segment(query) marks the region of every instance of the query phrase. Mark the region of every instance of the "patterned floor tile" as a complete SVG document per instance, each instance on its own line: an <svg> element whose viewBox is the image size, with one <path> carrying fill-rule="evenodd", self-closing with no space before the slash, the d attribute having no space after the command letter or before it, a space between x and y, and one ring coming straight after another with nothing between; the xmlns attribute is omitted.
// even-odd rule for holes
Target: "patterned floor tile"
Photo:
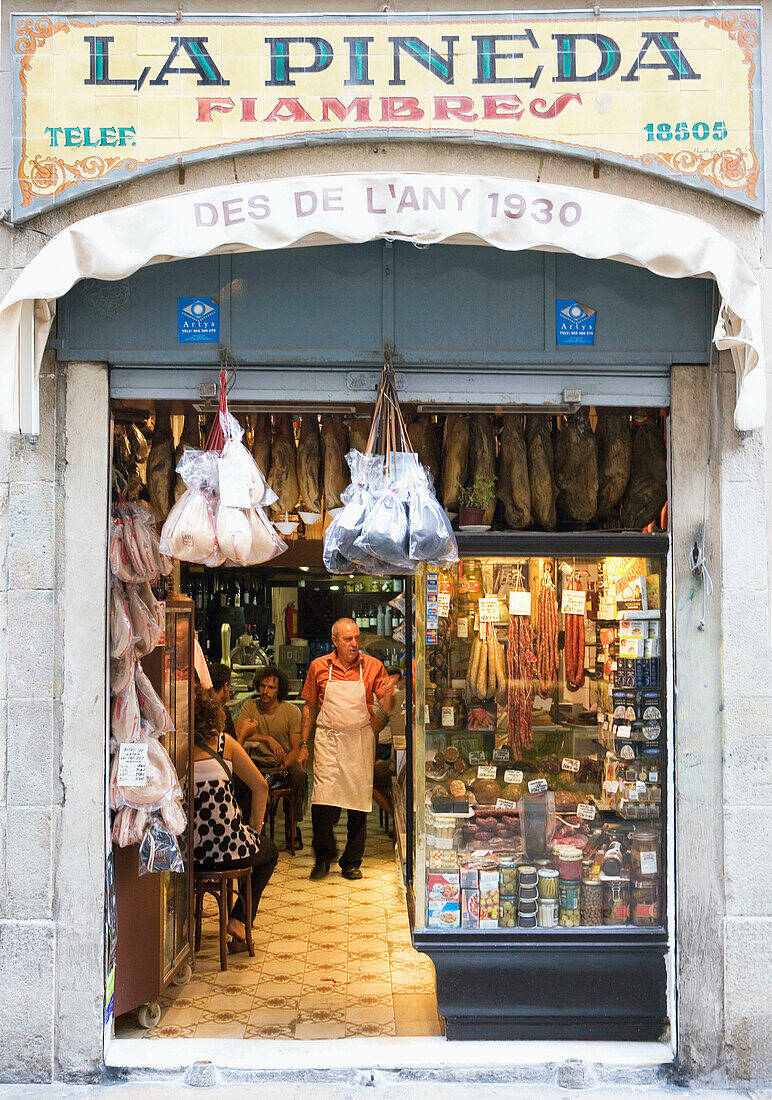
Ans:
<svg viewBox="0 0 772 1100"><path fill-rule="evenodd" d="M144 1033L144 1037L152 1040L157 1039L180 1038L193 1038L197 1029L197 1025L192 1025L184 1026L176 1024L167 1024L162 1021L157 1027Z"/></svg>
<svg viewBox="0 0 772 1100"><path fill-rule="evenodd" d="M324 1040L344 1038L346 1033L346 1023L342 1020L335 1021L299 1023L295 1026L294 1037L299 1040L311 1040L315 1039Z"/></svg>
<svg viewBox="0 0 772 1100"><path fill-rule="evenodd" d="M226 991L233 987L223 987L223 989L213 993L206 1002L205 1010L211 1019L211 1013L225 1012L232 1013L242 1013L251 1009L254 997L252 987L247 993L241 987L238 994Z"/></svg>
<svg viewBox="0 0 772 1100"><path fill-rule="evenodd" d="M297 1007L293 1006L278 1008L270 1008L262 1006L253 1008L248 1017L248 1026L266 1026L274 1024L283 1027L294 1027L299 1015Z"/></svg>
<svg viewBox="0 0 772 1100"><path fill-rule="evenodd" d="M246 1039L291 1039L295 1038L294 1025L283 1026L275 1024L267 1024L263 1025L247 1025L242 1036Z"/></svg>
<svg viewBox="0 0 772 1100"><path fill-rule="evenodd" d="M200 1023L196 1026L194 1033L194 1038L207 1038L238 1039L243 1038L246 1024L233 1022L224 1023L220 1022L207 1020Z"/></svg>
<svg viewBox="0 0 772 1100"><path fill-rule="evenodd" d="M361 1023L355 1023L346 1021L345 1037L369 1037L374 1038L384 1036L393 1036L397 1033L394 1021L386 1024L379 1024L371 1022Z"/></svg>

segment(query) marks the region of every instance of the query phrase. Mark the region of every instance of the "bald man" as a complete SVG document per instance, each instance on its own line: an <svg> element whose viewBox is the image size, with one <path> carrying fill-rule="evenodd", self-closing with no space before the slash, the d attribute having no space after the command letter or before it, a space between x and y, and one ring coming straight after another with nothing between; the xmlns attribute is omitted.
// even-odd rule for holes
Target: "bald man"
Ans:
<svg viewBox="0 0 772 1100"><path fill-rule="evenodd" d="M397 677L388 675L382 662L359 651L359 629L353 620L344 617L334 623L332 629L333 652L311 662L302 693L306 705L302 714L301 746L308 741L315 721L312 808L313 842L316 862L309 878L316 880L325 879L337 854L334 831L343 808L347 809L347 843L339 862L343 877L353 880L362 879L361 865L365 846L367 817L372 807L373 769L377 736L373 712L374 697L378 699L382 711L388 715L392 710Z"/></svg>

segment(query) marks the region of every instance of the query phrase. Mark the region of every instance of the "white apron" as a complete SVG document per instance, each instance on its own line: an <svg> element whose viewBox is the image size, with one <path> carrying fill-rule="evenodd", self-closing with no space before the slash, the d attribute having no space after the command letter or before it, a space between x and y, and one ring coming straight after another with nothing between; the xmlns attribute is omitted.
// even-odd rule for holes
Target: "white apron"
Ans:
<svg viewBox="0 0 772 1100"><path fill-rule="evenodd" d="M333 681L331 664L323 701L318 715L314 740L313 783L312 804L326 805L368 812L372 810L372 790L375 753L375 740L366 699L361 663L359 681Z"/></svg>

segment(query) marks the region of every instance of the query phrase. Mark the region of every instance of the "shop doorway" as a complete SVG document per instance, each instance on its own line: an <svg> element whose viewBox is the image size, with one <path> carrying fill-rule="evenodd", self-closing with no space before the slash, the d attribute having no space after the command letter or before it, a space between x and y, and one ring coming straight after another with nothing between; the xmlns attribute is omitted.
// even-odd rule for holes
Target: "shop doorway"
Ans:
<svg viewBox="0 0 772 1100"><path fill-rule="evenodd" d="M270 785L265 832L273 834L280 857L260 900L252 931L255 956L228 948L225 970L221 960L219 911L214 897L203 894L199 942L196 946L196 882L187 868L188 890L181 886L182 875L162 875L161 906L155 892L147 895L145 908L162 913L162 927L153 930L154 913L138 912L137 896L154 876L136 877L136 847L116 851L117 944L116 1037L338 1039L355 1036L441 1036L432 962L412 947L405 880L407 845L404 792L408 774L403 690L391 719L380 734L373 777L374 805L369 816L361 880L347 880L336 863L322 882L308 878L314 864L310 799L315 755L311 738L306 799L288 760L304 702L301 693L310 661L330 652L332 623L347 616L359 627L361 652L376 658L393 673L405 665L404 578L328 574L321 561L322 535L331 518L293 511L275 518L288 549L267 565L245 569L224 565L214 568L178 562L156 593L169 607L187 607L191 625L216 687L221 687L227 668L228 689L221 694L235 733ZM206 434L206 414L191 404L174 405L114 402L114 490L152 499L158 491L148 470L159 470L152 455L133 463L130 447L170 438L175 447L200 445ZM138 958L137 932L129 923L127 906L143 940L157 938L164 963L155 993L151 982L128 993L124 985ZM173 631L157 652L159 694L166 701L171 685L168 667L188 668L181 652L193 638ZM276 690L278 709L265 706L258 684L266 668L276 671L266 682ZM245 822L249 820L251 791L236 779L235 788ZM254 448L257 414L240 413L250 448ZM188 714L174 714L179 742L192 730ZM334 831L339 851L346 845L346 811ZM281 732L273 717L286 712L290 720ZM363 430L365 422L353 418L344 431ZM299 437L301 422L297 417L292 429Z"/></svg>

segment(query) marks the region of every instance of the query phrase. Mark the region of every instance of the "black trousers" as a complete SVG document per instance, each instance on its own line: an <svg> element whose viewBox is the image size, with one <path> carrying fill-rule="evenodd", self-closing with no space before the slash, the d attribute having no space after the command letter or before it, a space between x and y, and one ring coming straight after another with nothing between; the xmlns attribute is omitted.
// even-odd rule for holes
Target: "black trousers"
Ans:
<svg viewBox="0 0 772 1100"><path fill-rule="evenodd" d="M250 923L253 923L262 894L269 881L278 861L279 852L274 842L267 837L261 835L259 851L253 855L242 860L221 864L213 865L211 869L219 870L252 868L251 879L251 892L252 910ZM244 907L240 894L235 901L231 914L232 918L245 924Z"/></svg>
<svg viewBox="0 0 772 1100"><path fill-rule="evenodd" d="M334 860L337 855L337 848L334 835L334 828L340 818L342 811L340 807L312 804L313 846L317 861L326 860ZM364 853L367 827L367 812L347 809L347 844L338 862L342 868L357 868L361 865Z"/></svg>

